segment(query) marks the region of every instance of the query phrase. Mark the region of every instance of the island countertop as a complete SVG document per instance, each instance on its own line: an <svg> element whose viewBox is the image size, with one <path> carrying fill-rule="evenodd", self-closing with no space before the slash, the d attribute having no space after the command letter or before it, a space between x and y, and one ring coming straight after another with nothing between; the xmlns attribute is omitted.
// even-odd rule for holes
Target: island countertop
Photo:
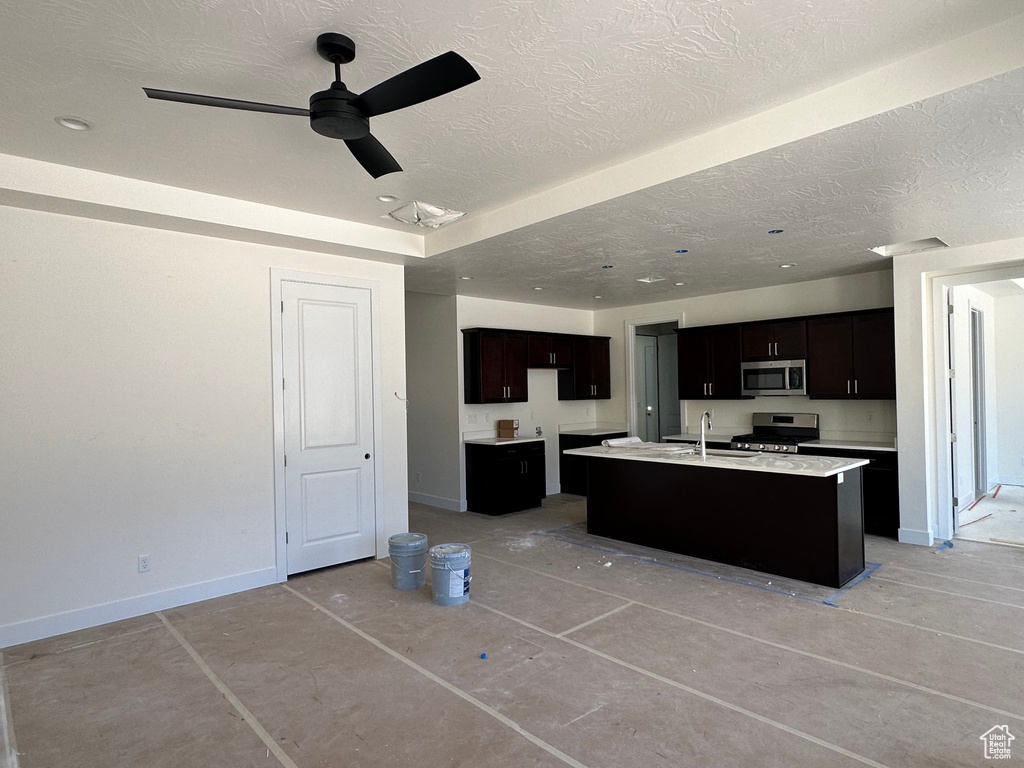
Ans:
<svg viewBox="0 0 1024 768"><path fill-rule="evenodd" d="M830 477L869 464L868 459L855 459L798 455L785 455L709 449L705 460L694 448L677 444L658 443L635 448L595 446L568 450L563 453L574 455L701 467L798 475L810 477Z"/></svg>

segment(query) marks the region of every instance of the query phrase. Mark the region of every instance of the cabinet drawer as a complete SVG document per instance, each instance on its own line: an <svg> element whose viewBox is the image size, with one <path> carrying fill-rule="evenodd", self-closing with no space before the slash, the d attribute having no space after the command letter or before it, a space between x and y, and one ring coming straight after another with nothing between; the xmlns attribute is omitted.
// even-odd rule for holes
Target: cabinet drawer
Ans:
<svg viewBox="0 0 1024 768"><path fill-rule="evenodd" d="M538 440L526 443L486 446L485 448L495 459L508 458L525 458L534 455L544 455L544 441Z"/></svg>

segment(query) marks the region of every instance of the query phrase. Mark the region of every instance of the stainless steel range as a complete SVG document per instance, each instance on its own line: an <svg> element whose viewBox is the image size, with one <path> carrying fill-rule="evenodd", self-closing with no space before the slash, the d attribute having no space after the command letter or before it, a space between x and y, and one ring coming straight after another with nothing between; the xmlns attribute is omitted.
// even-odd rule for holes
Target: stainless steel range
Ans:
<svg viewBox="0 0 1024 768"><path fill-rule="evenodd" d="M753 433L732 436L730 447L735 450L773 452L798 453L798 443L819 439L820 435L818 426L819 414L803 413L754 413L752 419Z"/></svg>

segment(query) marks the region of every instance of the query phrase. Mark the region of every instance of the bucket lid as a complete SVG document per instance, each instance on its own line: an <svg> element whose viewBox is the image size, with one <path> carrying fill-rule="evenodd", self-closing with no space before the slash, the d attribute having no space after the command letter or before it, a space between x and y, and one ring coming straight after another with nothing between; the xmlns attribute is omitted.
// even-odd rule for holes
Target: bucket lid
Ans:
<svg viewBox="0 0 1024 768"><path fill-rule="evenodd" d="M444 559L451 557L460 557L469 556L471 553L470 547L466 544L454 543L438 544L430 548L429 553L431 558Z"/></svg>
<svg viewBox="0 0 1024 768"><path fill-rule="evenodd" d="M395 551L420 549L426 547L428 539L426 534L418 533L400 533L391 536L388 541L390 550L395 550Z"/></svg>

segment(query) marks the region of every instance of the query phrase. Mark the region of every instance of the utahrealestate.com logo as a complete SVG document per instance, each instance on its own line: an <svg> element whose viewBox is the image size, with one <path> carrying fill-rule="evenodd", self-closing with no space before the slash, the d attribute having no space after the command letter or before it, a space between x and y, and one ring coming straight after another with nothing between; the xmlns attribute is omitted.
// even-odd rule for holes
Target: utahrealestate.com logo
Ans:
<svg viewBox="0 0 1024 768"><path fill-rule="evenodd" d="M1008 760L1011 756L1011 742L1016 738L1010 733L1007 725L999 725L992 728L980 737L984 742L984 757L987 759Z"/></svg>

